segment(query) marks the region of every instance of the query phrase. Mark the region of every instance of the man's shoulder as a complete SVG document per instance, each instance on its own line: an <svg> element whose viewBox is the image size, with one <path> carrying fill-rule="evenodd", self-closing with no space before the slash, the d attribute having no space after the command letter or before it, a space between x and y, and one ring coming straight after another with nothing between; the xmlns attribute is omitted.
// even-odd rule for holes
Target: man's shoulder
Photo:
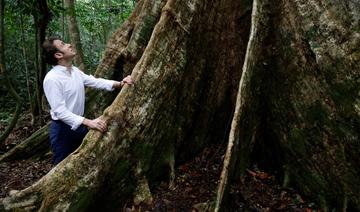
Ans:
<svg viewBox="0 0 360 212"><path fill-rule="evenodd" d="M58 71L60 70L56 70L55 68L53 68L45 75L44 82L49 81L53 82L60 81L61 81L60 78L61 80L62 74Z"/></svg>
<svg viewBox="0 0 360 212"><path fill-rule="evenodd" d="M87 74L85 73L81 70L75 66L73 66L72 69L76 76L77 76L83 79Z"/></svg>
<svg viewBox="0 0 360 212"><path fill-rule="evenodd" d="M77 73L85 73L77 67L76 66L72 66L73 71Z"/></svg>
<svg viewBox="0 0 360 212"><path fill-rule="evenodd" d="M74 65L72 65L72 67L74 70L81 71L79 68Z"/></svg>
<svg viewBox="0 0 360 212"><path fill-rule="evenodd" d="M50 71L49 70L45 76L44 80L50 79L51 78L55 76L56 75L56 71L55 73L54 69L53 67Z"/></svg>

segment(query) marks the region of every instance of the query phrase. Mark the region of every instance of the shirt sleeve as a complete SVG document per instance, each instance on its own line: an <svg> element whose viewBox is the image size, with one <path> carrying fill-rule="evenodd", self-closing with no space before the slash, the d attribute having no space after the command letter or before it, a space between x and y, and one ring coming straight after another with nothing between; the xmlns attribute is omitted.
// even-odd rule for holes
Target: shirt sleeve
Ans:
<svg viewBox="0 0 360 212"><path fill-rule="evenodd" d="M96 88L105 90L110 91L114 90L113 88L113 84L117 81L111 80L109 80L101 78L95 78L94 76L90 75L86 75L86 74L79 70L80 73L83 80L85 86L88 87Z"/></svg>
<svg viewBox="0 0 360 212"><path fill-rule="evenodd" d="M76 130L82 123L84 119L84 117L77 115L73 113L66 107L65 100L63 92L63 90L60 83L55 80L49 79L44 81L43 88L44 86L44 92L49 104L50 104L51 110L57 118L65 123L70 126L72 130Z"/></svg>

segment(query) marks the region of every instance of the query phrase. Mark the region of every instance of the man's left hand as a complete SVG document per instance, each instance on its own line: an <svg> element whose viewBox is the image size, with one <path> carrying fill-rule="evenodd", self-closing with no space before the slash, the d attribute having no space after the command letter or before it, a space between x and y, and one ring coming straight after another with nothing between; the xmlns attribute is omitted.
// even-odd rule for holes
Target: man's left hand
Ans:
<svg viewBox="0 0 360 212"><path fill-rule="evenodd" d="M114 86L112 87L117 88L121 88L125 83L129 85L130 85L134 84L133 80L129 74L128 76L127 76L120 82L114 83Z"/></svg>

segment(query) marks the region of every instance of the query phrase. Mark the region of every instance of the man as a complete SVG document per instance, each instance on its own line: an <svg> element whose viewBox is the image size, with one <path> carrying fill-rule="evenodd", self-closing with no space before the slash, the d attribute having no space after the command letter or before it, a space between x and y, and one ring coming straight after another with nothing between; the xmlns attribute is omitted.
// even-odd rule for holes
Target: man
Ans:
<svg viewBox="0 0 360 212"><path fill-rule="evenodd" d="M43 84L44 91L47 99L50 105L50 110L52 121L50 128L50 140L53 153L53 162L55 165L59 163L79 146L87 133L89 128L103 132L107 131L107 124L99 118L91 120L83 117L85 101L85 86L111 91L116 88L120 88L125 84L132 84L133 82L130 76L125 77L121 82L97 78L87 75L71 64L76 54L71 45L63 42L59 37L50 37L43 43L43 47L47 62L54 66L46 75Z"/></svg>

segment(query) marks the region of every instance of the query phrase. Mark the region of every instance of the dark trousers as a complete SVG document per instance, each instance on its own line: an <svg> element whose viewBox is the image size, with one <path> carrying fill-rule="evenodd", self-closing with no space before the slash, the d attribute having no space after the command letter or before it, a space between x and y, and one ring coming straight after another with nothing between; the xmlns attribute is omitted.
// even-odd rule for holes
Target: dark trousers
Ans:
<svg viewBox="0 0 360 212"><path fill-rule="evenodd" d="M75 131L70 129L72 128L71 127L63 122L58 120L54 120L51 122L49 136L50 134L50 141L53 154L53 164L57 164L60 162L76 149L79 147L88 131L88 130L84 125L80 125Z"/></svg>

